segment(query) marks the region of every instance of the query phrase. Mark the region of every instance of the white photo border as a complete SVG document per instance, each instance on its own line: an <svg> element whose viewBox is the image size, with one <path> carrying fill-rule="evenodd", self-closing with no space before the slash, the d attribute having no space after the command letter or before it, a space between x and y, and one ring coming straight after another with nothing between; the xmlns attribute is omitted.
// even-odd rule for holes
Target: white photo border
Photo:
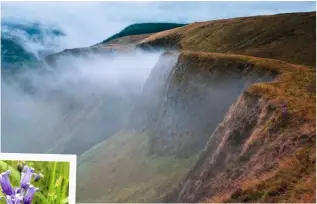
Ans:
<svg viewBox="0 0 317 204"><path fill-rule="evenodd" d="M68 162L70 163L69 182L69 194L68 196L69 200L69 204L76 204L76 174L77 160L77 156L75 155L59 154L35 154L15 153L0 153L0 160L21 161L32 161L55 162L53 161L60 162Z"/></svg>

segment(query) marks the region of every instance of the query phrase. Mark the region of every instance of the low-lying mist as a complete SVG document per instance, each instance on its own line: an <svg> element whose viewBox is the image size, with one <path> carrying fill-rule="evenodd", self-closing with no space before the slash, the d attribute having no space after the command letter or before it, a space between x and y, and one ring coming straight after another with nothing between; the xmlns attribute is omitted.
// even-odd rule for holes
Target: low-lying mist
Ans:
<svg viewBox="0 0 317 204"><path fill-rule="evenodd" d="M112 55L102 55L94 53L81 57L69 55L63 55L52 65L43 62L36 68L30 67L17 74L9 76L2 76L2 152L31 153L65 153L80 154L125 127L130 119L130 115L142 92L144 83L159 57L160 53L148 53L141 51L133 53L124 53Z"/></svg>

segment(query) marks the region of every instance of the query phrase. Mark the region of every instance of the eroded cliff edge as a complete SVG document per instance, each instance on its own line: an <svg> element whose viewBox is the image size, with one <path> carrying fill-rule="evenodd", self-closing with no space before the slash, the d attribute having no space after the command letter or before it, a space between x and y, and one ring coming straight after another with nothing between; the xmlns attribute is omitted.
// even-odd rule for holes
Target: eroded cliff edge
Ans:
<svg viewBox="0 0 317 204"><path fill-rule="evenodd" d="M271 82L257 83L248 87L231 106L224 119L217 127L214 133L210 135L208 142L198 161L179 188L166 197L166 202L315 202L315 196L315 92L315 72L306 67L289 64L281 61L241 56L204 53L195 53L209 58L228 59L237 62L246 61L254 70L270 70L276 73L277 77Z"/></svg>

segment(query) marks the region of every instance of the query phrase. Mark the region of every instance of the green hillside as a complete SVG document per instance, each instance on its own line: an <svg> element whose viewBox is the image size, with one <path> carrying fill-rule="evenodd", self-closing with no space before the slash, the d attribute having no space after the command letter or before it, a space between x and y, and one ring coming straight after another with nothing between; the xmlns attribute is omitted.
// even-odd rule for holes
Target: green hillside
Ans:
<svg viewBox="0 0 317 204"><path fill-rule="evenodd" d="M147 202L158 201L164 197L167 193L176 188L186 173L196 161L198 154L186 159L178 159L174 157L157 157L148 153L147 139L148 135L144 133L122 132L113 136L101 143L97 145L79 157L78 165L77 194L77 202Z"/></svg>

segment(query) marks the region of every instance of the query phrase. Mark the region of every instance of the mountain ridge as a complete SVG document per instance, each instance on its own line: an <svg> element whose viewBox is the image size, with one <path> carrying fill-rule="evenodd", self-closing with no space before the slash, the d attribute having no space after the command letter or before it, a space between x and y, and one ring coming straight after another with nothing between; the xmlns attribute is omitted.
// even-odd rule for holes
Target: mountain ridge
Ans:
<svg viewBox="0 0 317 204"><path fill-rule="evenodd" d="M195 23L182 27L157 33L150 36L139 43L138 47L144 48L167 47L196 51L214 52L249 55L259 57L279 59L293 63L306 65L315 66L316 45L315 41L316 19L316 12L307 12L303 13L290 13L262 16L244 17L228 19L210 21Z"/></svg>

